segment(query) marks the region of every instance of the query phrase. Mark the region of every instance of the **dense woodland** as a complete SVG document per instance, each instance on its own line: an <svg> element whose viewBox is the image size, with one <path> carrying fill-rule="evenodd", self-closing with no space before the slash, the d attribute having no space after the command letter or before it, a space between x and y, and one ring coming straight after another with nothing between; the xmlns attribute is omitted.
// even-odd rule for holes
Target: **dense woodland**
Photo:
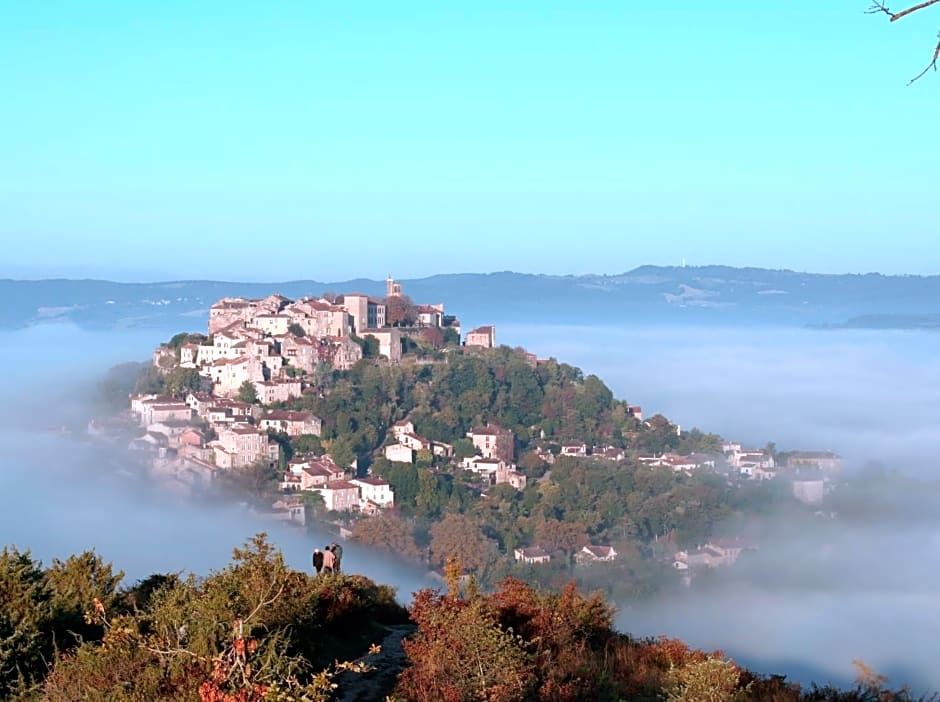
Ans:
<svg viewBox="0 0 940 702"><path fill-rule="evenodd" d="M861 666L858 687L847 692L825 687L803 690L779 677L756 677L717 652L694 651L675 639L638 640L612 630L613 611L599 595L584 595L572 584L555 591L544 591L507 577L489 594L482 594L473 581L460 578L461 565L448 561L446 591L419 590L407 612L396 603L394 590L356 575L313 576L287 568L282 557L262 533L235 550L230 565L207 576L158 573L127 587L120 572L93 551L44 566L27 553L7 546L0 556L0 698L25 702L195 700L202 702L259 702L265 700L325 702L390 665L374 647L393 627L403 634L406 659L383 671L390 682L380 693L400 702L416 702L637 700L681 702L771 700L775 702L907 702L909 692L886 690L882 678Z"/></svg>
<svg viewBox="0 0 940 702"><path fill-rule="evenodd" d="M726 477L702 472L692 475L642 466L634 457L665 452L720 452L722 438L695 429L682 433L661 414L640 422L598 377L552 359L535 363L522 350L505 347L489 350L414 345L401 365L389 365L367 358L346 372L320 371L306 379L312 387L302 397L275 407L311 411L324 421L321 437L272 435L281 445L282 464L294 456L328 451L339 464L347 465L356 459L360 470L388 480L395 490L396 510L378 517L346 523L359 541L438 568L453 554L487 587L508 575L555 587L573 577L586 586L603 585L617 601L644 596L677 583L664 556L679 547L694 547L714 536L730 535L729 526L792 503L778 485L730 483ZM381 455L394 422L408 417L422 436L453 445L457 459L475 452L465 433L490 421L514 432L515 461L529 481L525 490L483 484L478 477L427 451L418 451L414 464L391 463ZM198 373L177 368L162 373L148 366L136 375L137 391L170 392L181 396L200 385ZM279 471L262 465L229 476L229 488L264 501L274 496ZM558 456L551 467L539 456L570 442L624 448L628 459L619 462ZM614 545L619 555L616 562L574 569L574 554L588 543ZM515 547L538 544L553 554L552 564L535 567L513 563ZM113 375L102 387L113 396L120 383ZM188 337L181 333L168 342L179 347ZM309 504L314 513L321 503L312 494ZM344 519L339 515L317 515L321 518Z"/></svg>

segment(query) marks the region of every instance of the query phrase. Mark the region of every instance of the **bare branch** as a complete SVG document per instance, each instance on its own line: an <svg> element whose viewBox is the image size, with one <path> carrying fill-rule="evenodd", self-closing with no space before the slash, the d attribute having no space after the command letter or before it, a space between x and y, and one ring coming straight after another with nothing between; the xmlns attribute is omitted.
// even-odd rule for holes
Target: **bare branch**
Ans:
<svg viewBox="0 0 940 702"><path fill-rule="evenodd" d="M940 60L940 42L938 42L933 54L931 62L916 76L909 81L908 85L912 84L928 73L932 68L935 72L937 69L938 60Z"/></svg>
<svg viewBox="0 0 940 702"><path fill-rule="evenodd" d="M940 2L940 0L927 0L897 13L892 13L890 21L895 21L915 12Z"/></svg>
<svg viewBox="0 0 940 702"><path fill-rule="evenodd" d="M272 604L278 599L283 592L287 584L286 580L282 582L276 594L268 599L263 599L266 597L272 592L277 583L277 579L271 582L266 594L262 596L262 599L255 608L248 616L243 619L244 623L249 622L262 608Z"/></svg>
<svg viewBox="0 0 940 702"><path fill-rule="evenodd" d="M866 12L868 14L874 14L883 13L888 15L891 22L895 21L915 12L938 3L940 0L926 0L922 2L898 12L891 12L884 3L876 0Z"/></svg>
<svg viewBox="0 0 940 702"><path fill-rule="evenodd" d="M883 13L893 18L893 13L881 2L873 2L872 6L864 12L867 14L876 14Z"/></svg>
<svg viewBox="0 0 940 702"><path fill-rule="evenodd" d="M895 21L918 11L937 4L940 0L925 0L917 4L898 12L893 12L882 2L878 0L873 0L872 5L866 10L866 14L884 14L888 15L891 22ZM932 59L923 70L907 83L911 85L932 70L936 71L938 62L940 59L940 43L938 43L933 53Z"/></svg>

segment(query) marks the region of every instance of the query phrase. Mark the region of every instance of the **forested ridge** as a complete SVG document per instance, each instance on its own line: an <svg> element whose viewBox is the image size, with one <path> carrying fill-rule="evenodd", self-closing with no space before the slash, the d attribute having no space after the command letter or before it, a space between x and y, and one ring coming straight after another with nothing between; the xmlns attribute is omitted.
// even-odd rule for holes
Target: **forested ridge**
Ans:
<svg viewBox="0 0 940 702"><path fill-rule="evenodd" d="M714 537L734 535L732 525L790 505L792 500L781 485L740 480L708 471L684 472L646 466L636 458L668 452L721 454L722 437L695 429L682 431L660 414L643 420L626 400L618 399L601 379L555 359L537 360L523 350L506 347L486 350L412 345L402 364L392 365L365 359L347 371L321 370L306 379L313 389L273 408L310 411L322 420L321 436L271 435L282 446L280 467L258 466L224 476L234 490L249 493L262 504L276 497L280 472L291 458L327 452L340 466L357 462L359 472L388 480L395 492L395 509L366 519L325 514L310 500L314 518L344 523L358 541L440 569L448 557L458 555L465 569L489 587L508 575L557 587L574 577L583 586L604 588L619 602L677 586L669 557L678 548L695 547ZM524 489L495 485L460 467L458 461L477 452L466 433L490 424L512 431L514 441L507 457L528 480ZM440 456L428 449L416 451L412 463L387 461L382 449L394 441L393 424L408 419L423 438L452 445L454 456ZM137 391L169 391L183 397L190 389L185 372L199 382L197 372L178 369L162 374L149 367L138 377ZM617 561L574 570L575 555L587 544L613 545L618 554ZM566 443L620 451L618 460L558 455ZM547 550L553 561L535 568L513 559L514 549L535 545Z"/></svg>
<svg viewBox="0 0 940 702"><path fill-rule="evenodd" d="M448 556L459 555L464 567L489 586L508 575L557 586L575 576L583 585L602 586L619 599L637 597L676 584L665 555L672 549L703 544L711 537L724 535L728 524L789 504L788 495L779 485L749 484L703 470L693 474L646 466L635 459L646 454L710 452L720 457L722 438L696 429L682 432L663 415L639 419L627 401L617 398L601 379L552 358L534 362L523 350L504 347L487 351L453 348L421 362L388 367L364 361L349 371L325 375L320 391L283 404L284 408L309 410L324 420L321 437L280 438L287 459L306 450L327 451L341 464L357 459L360 471L389 480L395 492L395 511L349 523L355 538L411 559L425 558L433 568L441 568ZM513 432L512 460L528 482L521 491L504 484L493 486L455 463L477 452L465 434L489 423ZM383 457L382 448L393 441L391 426L404 418L412 422L418 435L454 446L454 458L440 457L429 450L417 451L413 463L392 462ZM612 544L620 555L616 562L572 571L574 555L588 543ZM535 568L514 562L513 549L537 544L555 556L551 564ZM573 444L621 450L621 460L558 455L562 445Z"/></svg>

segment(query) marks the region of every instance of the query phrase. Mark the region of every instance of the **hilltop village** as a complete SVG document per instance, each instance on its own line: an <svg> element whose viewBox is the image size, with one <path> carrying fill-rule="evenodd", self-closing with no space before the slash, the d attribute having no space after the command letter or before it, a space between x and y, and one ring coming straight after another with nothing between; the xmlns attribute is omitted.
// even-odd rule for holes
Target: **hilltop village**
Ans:
<svg viewBox="0 0 940 702"><path fill-rule="evenodd" d="M227 485L252 496L254 508L274 518L302 525L316 519L339 533L440 568L449 552L458 552L467 570L500 574L513 567L533 570L623 562L635 573L638 559L678 574L686 584L697 571L731 565L759 543L750 533L719 534L721 520L733 512L756 511L785 492L793 504L818 513L839 474L842 461L832 452L751 449L696 430L685 432L660 415L645 418L641 407L616 400L600 380L558 361L497 344L495 326L481 326L463 334L460 321L440 304L415 304L390 277L384 299L356 293L292 300L277 294L260 299L224 298L211 306L207 333L180 333L154 351L152 365L141 373L127 409L135 427L129 447L165 487L205 495ZM106 433L93 422L91 433Z"/></svg>

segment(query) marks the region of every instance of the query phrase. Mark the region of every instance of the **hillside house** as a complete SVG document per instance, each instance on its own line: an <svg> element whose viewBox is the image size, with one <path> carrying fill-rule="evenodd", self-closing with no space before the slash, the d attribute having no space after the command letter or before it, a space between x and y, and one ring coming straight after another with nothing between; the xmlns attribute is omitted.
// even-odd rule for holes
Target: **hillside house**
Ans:
<svg viewBox="0 0 940 702"><path fill-rule="evenodd" d="M397 441L402 433L415 434L415 425L409 420L405 419L396 422L392 425L391 430Z"/></svg>
<svg viewBox="0 0 940 702"><path fill-rule="evenodd" d="M394 506L394 495L391 486L387 481L377 478L356 478L350 480L349 483L358 487L359 491L360 507L364 507L364 503L371 502L381 508L388 508Z"/></svg>
<svg viewBox="0 0 940 702"><path fill-rule="evenodd" d="M366 337L373 337L378 341L379 347L379 355L388 359L391 363L396 364L400 363L402 354L402 339L400 330L396 328L374 329L362 329L361 336Z"/></svg>
<svg viewBox="0 0 940 702"><path fill-rule="evenodd" d="M399 444L415 451L424 450L430 451L432 447L431 441L425 438L412 433L403 432L399 434L398 439Z"/></svg>
<svg viewBox="0 0 940 702"><path fill-rule="evenodd" d="M238 392L242 384L246 382L256 383L264 379L263 363L257 358L245 356L234 359L221 359L217 360L207 367L205 371L211 379L213 384L213 394L225 397L234 397Z"/></svg>
<svg viewBox="0 0 940 702"><path fill-rule="evenodd" d="M524 490L527 483L527 476L515 470L515 466L511 466L500 462L497 467L494 481L496 485L507 484L517 490Z"/></svg>
<svg viewBox="0 0 940 702"><path fill-rule="evenodd" d="M306 511L305 504L302 499L294 497L284 497L272 503L270 516L280 521L284 521L293 523L303 526L306 524Z"/></svg>
<svg viewBox="0 0 940 702"><path fill-rule="evenodd" d="M323 486L314 489L314 491L319 493L323 498L326 509L330 511L343 512L353 511L359 509L359 489L356 485L344 480L330 482Z"/></svg>
<svg viewBox="0 0 940 702"><path fill-rule="evenodd" d="M702 567L713 568L734 565L741 553L749 546L738 540L714 540L694 550L682 550L675 553L674 562L685 563L689 568Z"/></svg>
<svg viewBox="0 0 940 702"><path fill-rule="evenodd" d="M805 468L816 469L822 472L825 477L831 479L838 477L841 470L841 457L833 452L827 451L796 451L791 453L787 457L787 467L791 469L797 469Z"/></svg>
<svg viewBox="0 0 940 702"><path fill-rule="evenodd" d="M551 555L539 546L529 546L531 547L518 548L514 549L514 556L516 561L528 564L548 564L551 560Z"/></svg>
<svg viewBox="0 0 940 702"><path fill-rule="evenodd" d="M281 380L259 380L253 382L259 403L263 405L269 405L278 402L286 402L291 399L301 397L302 393L301 384L300 380L286 379Z"/></svg>
<svg viewBox="0 0 940 702"><path fill-rule="evenodd" d="M488 459L493 458L502 460L506 462L511 462L514 455L514 434L509 430L505 429L491 422L484 427L471 430L467 436L483 457Z"/></svg>
<svg viewBox="0 0 940 702"><path fill-rule="evenodd" d="M590 544L583 547L576 555L576 560L580 563L610 562L615 560L618 554L613 547Z"/></svg>
<svg viewBox="0 0 940 702"><path fill-rule="evenodd" d="M315 338L348 336L351 326L351 322L348 312L342 307L321 299L304 298L285 306L283 313L289 316L291 322L299 325L308 337Z"/></svg>
<svg viewBox="0 0 940 702"><path fill-rule="evenodd" d="M586 444L581 443L579 444L563 444L560 448L560 455L572 457L586 457L588 454L588 448Z"/></svg>
<svg viewBox="0 0 940 702"><path fill-rule="evenodd" d="M143 426L149 426L160 423L188 423L192 418L193 413L191 408L184 402L176 401L163 404L149 403L144 406L140 421Z"/></svg>
<svg viewBox="0 0 940 702"><path fill-rule="evenodd" d="M342 307L351 318L353 331L358 335L365 329L380 329L386 327L386 305L384 301L359 293L352 293L339 296L335 303Z"/></svg>
<svg viewBox="0 0 940 702"><path fill-rule="evenodd" d="M479 327L467 333L465 340L465 346L470 347L477 347L491 349L496 347L495 327L491 325Z"/></svg>
<svg viewBox="0 0 940 702"><path fill-rule="evenodd" d="M209 443L215 453L215 464L222 468L237 468L247 466L261 461L274 462L278 459L278 445L269 441L267 433L252 425L241 423L237 423L220 430L218 440Z"/></svg>
<svg viewBox="0 0 940 702"><path fill-rule="evenodd" d="M179 365L183 368L196 368L199 351L199 345L191 342L183 344L180 348Z"/></svg>
<svg viewBox="0 0 940 702"><path fill-rule="evenodd" d="M259 425L262 429L283 433L293 437L304 435L312 435L319 436L322 428L322 421L310 412L273 410L260 420Z"/></svg>
<svg viewBox="0 0 940 702"><path fill-rule="evenodd" d="M258 329L267 335L272 336L287 334L289 326L292 322L291 317L285 314L261 314L252 317L249 323L251 327Z"/></svg>
<svg viewBox="0 0 940 702"><path fill-rule="evenodd" d="M593 447L591 455L595 458L600 460L617 461L621 461L625 460L626 455L624 450L620 448L612 446L602 447L598 446Z"/></svg>
<svg viewBox="0 0 940 702"><path fill-rule="evenodd" d="M454 446L445 442L433 441L431 443L431 448L433 455L448 458L453 457L454 453Z"/></svg>
<svg viewBox="0 0 940 702"><path fill-rule="evenodd" d="M390 461L394 462L409 463L414 463L414 451L407 446L400 444L393 444L385 447L384 452L385 457Z"/></svg>
<svg viewBox="0 0 940 702"><path fill-rule="evenodd" d="M217 400L210 393L198 392L195 393L191 392L187 395L185 402L192 409L196 416L201 417L205 417L208 408L214 405Z"/></svg>
<svg viewBox="0 0 940 702"><path fill-rule="evenodd" d="M441 303L437 305L418 305L416 308L417 317L416 318L416 326L423 327L439 328L443 326L444 307Z"/></svg>

